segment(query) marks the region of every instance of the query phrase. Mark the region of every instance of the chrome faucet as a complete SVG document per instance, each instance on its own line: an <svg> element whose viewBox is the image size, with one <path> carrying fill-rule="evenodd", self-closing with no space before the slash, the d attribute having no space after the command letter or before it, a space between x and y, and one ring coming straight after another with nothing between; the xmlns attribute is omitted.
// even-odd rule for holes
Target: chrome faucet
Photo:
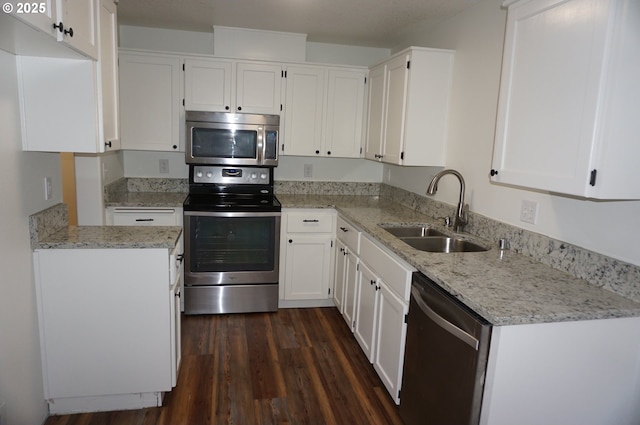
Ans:
<svg viewBox="0 0 640 425"><path fill-rule="evenodd" d="M463 177L458 171L451 169L446 169L436 174L430 182L426 192L427 195L434 195L437 190L437 184L442 177L447 174L452 174L456 176L460 183L460 192L458 205L453 227L455 232L461 232L464 230L464 226L468 223L468 219L467 215L468 205L464 205L465 183Z"/></svg>

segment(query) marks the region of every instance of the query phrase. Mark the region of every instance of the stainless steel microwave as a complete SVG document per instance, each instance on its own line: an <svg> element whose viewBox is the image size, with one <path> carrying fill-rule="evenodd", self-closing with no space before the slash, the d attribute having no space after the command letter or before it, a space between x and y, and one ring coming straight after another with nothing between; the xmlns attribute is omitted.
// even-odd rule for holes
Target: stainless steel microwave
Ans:
<svg viewBox="0 0 640 425"><path fill-rule="evenodd" d="M186 137L185 160L187 164L200 164L246 166L278 166L278 138L280 117L276 115L245 114L213 112L186 111Z"/></svg>

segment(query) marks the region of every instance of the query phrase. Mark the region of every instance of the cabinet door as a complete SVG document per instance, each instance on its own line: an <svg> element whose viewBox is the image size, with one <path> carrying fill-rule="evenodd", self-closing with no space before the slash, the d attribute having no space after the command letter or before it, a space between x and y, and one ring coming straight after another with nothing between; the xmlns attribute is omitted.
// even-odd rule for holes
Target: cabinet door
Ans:
<svg viewBox="0 0 640 425"><path fill-rule="evenodd" d="M386 63L371 69L369 76L369 97L367 139L365 153L365 158L375 160L379 160L383 150L384 121L386 94L386 80L385 76L386 70Z"/></svg>
<svg viewBox="0 0 640 425"><path fill-rule="evenodd" d="M366 71L344 70L328 70L328 88L326 112L326 123L324 135L324 153L328 156L336 157L359 158L362 151L365 87Z"/></svg>
<svg viewBox="0 0 640 425"><path fill-rule="evenodd" d="M344 294L346 274L347 255L346 246L339 238L336 242L336 251L334 284L333 297L334 302L340 313L342 314L344 309Z"/></svg>
<svg viewBox="0 0 640 425"><path fill-rule="evenodd" d="M43 32L52 35L55 39L57 36L58 30L53 27L54 23L58 25L57 14L57 6L55 0L43 0L36 3L30 2L20 2L20 6L13 4L13 11L11 14L18 19ZM37 13L25 13L27 7L30 11L34 10L31 6L35 5Z"/></svg>
<svg viewBox="0 0 640 425"><path fill-rule="evenodd" d="M397 404L399 403L399 390L401 385L407 326L405 319L408 309L408 304L388 288L384 281L379 282L379 297L378 312L376 320L376 346L373 361L374 367L388 391Z"/></svg>
<svg viewBox="0 0 640 425"><path fill-rule="evenodd" d="M282 66L278 64L269 64L245 62L238 62L236 65L236 111L246 113L271 114L280 114L281 108L281 102Z"/></svg>
<svg viewBox="0 0 640 425"><path fill-rule="evenodd" d="M98 8L98 2L95 0L58 0L58 20L62 21L64 28L64 32L58 32L58 40L63 41L81 52L95 59L98 59L98 28L97 24Z"/></svg>
<svg viewBox="0 0 640 425"><path fill-rule="evenodd" d="M232 61L218 60L190 59L185 59L185 110L202 111L225 112L231 111L232 106L231 102L232 96L232 85L234 82L232 78L232 69L233 65Z"/></svg>
<svg viewBox="0 0 640 425"><path fill-rule="evenodd" d="M100 38L99 65L100 96L101 100L102 140L105 150L116 150L120 148L118 97L119 86L118 81L118 68L117 11L116 6L112 0L100 0L99 17Z"/></svg>
<svg viewBox="0 0 640 425"><path fill-rule="evenodd" d="M354 330L357 302L357 294L359 282L359 258L353 253L348 251L345 267L344 301L343 317L352 331Z"/></svg>
<svg viewBox="0 0 640 425"><path fill-rule="evenodd" d="M290 235L286 241L285 280L285 300L329 299L329 294L331 270L332 238L328 235Z"/></svg>
<svg viewBox="0 0 640 425"><path fill-rule="evenodd" d="M499 182L565 193L584 194L589 186L591 159L595 152L591 144L592 138L601 130L595 126L603 67L602 63L609 31L607 24L610 19L609 2L584 0L565 1L547 0L527 2L509 9L505 43L493 163L493 169L499 171L492 179ZM580 19L567 20L565 16L580 16Z"/></svg>
<svg viewBox="0 0 640 425"><path fill-rule="evenodd" d="M284 129L282 154L289 155L313 156L326 154L322 146L323 130L323 112L325 103L326 69L319 67L291 66L286 69L286 96L284 108Z"/></svg>
<svg viewBox="0 0 640 425"><path fill-rule="evenodd" d="M180 92L180 62L178 56L166 55L147 55L127 53L120 53L120 84L121 144L123 149L138 150L179 151Z"/></svg>
<svg viewBox="0 0 640 425"><path fill-rule="evenodd" d="M401 55L387 63L386 84L386 113L383 143L383 162L397 164L401 164L401 155L404 139L406 104L406 99L408 76L408 67L409 55Z"/></svg>
<svg viewBox="0 0 640 425"><path fill-rule="evenodd" d="M376 335L375 330L378 305L378 277L362 262L360 266L359 282L357 291L355 324L354 329L354 335L370 362L373 363L374 357L374 349L376 341Z"/></svg>

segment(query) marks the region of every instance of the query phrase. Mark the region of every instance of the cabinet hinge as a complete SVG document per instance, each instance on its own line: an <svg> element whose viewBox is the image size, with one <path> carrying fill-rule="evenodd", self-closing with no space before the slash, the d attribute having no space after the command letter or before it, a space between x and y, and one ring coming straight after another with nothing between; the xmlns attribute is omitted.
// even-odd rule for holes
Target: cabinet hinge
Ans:
<svg viewBox="0 0 640 425"><path fill-rule="evenodd" d="M398 399L402 398L401 397L401 390L398 390Z"/></svg>
<svg viewBox="0 0 640 425"><path fill-rule="evenodd" d="M592 186L595 186L596 182L597 172L597 170L595 169L591 171L590 176L589 184Z"/></svg>
<svg viewBox="0 0 640 425"><path fill-rule="evenodd" d="M400 159L404 160L404 152L401 152L400 157Z"/></svg>
<svg viewBox="0 0 640 425"><path fill-rule="evenodd" d="M407 62L406 68L409 69L410 69L410 65L411 61L410 60L408 61Z"/></svg>
<svg viewBox="0 0 640 425"><path fill-rule="evenodd" d="M284 152L285 148L284 142L281 147L281 151Z"/></svg>
<svg viewBox="0 0 640 425"><path fill-rule="evenodd" d="M360 148L360 154L364 153L363 152L363 148L361 146Z"/></svg>
<svg viewBox="0 0 640 425"><path fill-rule="evenodd" d="M331 249L334 245L333 244L333 240L331 240Z"/></svg>
<svg viewBox="0 0 640 425"><path fill-rule="evenodd" d="M408 314L405 314L404 317L404 323L407 324L408 322Z"/></svg>
<svg viewBox="0 0 640 425"><path fill-rule="evenodd" d="M182 105L185 106L185 100L183 97L182 101Z"/></svg>
<svg viewBox="0 0 640 425"><path fill-rule="evenodd" d="M328 295L331 295L331 288L328 288Z"/></svg>
<svg viewBox="0 0 640 425"><path fill-rule="evenodd" d="M281 103L280 108L281 113L283 110L283 106Z"/></svg>
<svg viewBox="0 0 640 425"><path fill-rule="evenodd" d="M356 271L359 271L359 262L356 266Z"/></svg>
<svg viewBox="0 0 640 425"><path fill-rule="evenodd" d="M282 78L287 78L287 72L286 70L282 70L281 73Z"/></svg>
<svg viewBox="0 0 640 425"><path fill-rule="evenodd" d="M365 86L367 83L367 78L365 75L364 80Z"/></svg>
<svg viewBox="0 0 640 425"><path fill-rule="evenodd" d="M182 66L182 70L185 71L185 65L183 62Z"/></svg>

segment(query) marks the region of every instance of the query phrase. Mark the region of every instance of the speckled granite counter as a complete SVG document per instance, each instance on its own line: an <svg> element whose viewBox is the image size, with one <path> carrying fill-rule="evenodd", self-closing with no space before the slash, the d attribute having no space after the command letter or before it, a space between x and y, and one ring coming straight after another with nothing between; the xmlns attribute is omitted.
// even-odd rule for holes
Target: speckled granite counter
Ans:
<svg viewBox="0 0 640 425"><path fill-rule="evenodd" d="M149 226L145 227L135 226L68 226L38 241L35 249L67 249L82 248L86 249L97 248L137 249L144 248L161 248L174 249L182 231L180 226Z"/></svg>
<svg viewBox="0 0 640 425"><path fill-rule="evenodd" d="M495 325L509 325L640 316L640 304L526 257L510 251L501 251L494 247L485 252L441 254L415 250L378 226L382 223L428 223L440 228L430 217L376 196L308 195L283 195L277 195L284 208L326 208L335 207L341 215L363 230ZM470 237L489 247L489 242Z"/></svg>
<svg viewBox="0 0 640 425"><path fill-rule="evenodd" d="M105 201L105 207L146 207L150 208L157 207L171 208L178 207L182 207L187 195L186 193L160 192L118 192L111 195L108 200Z"/></svg>

